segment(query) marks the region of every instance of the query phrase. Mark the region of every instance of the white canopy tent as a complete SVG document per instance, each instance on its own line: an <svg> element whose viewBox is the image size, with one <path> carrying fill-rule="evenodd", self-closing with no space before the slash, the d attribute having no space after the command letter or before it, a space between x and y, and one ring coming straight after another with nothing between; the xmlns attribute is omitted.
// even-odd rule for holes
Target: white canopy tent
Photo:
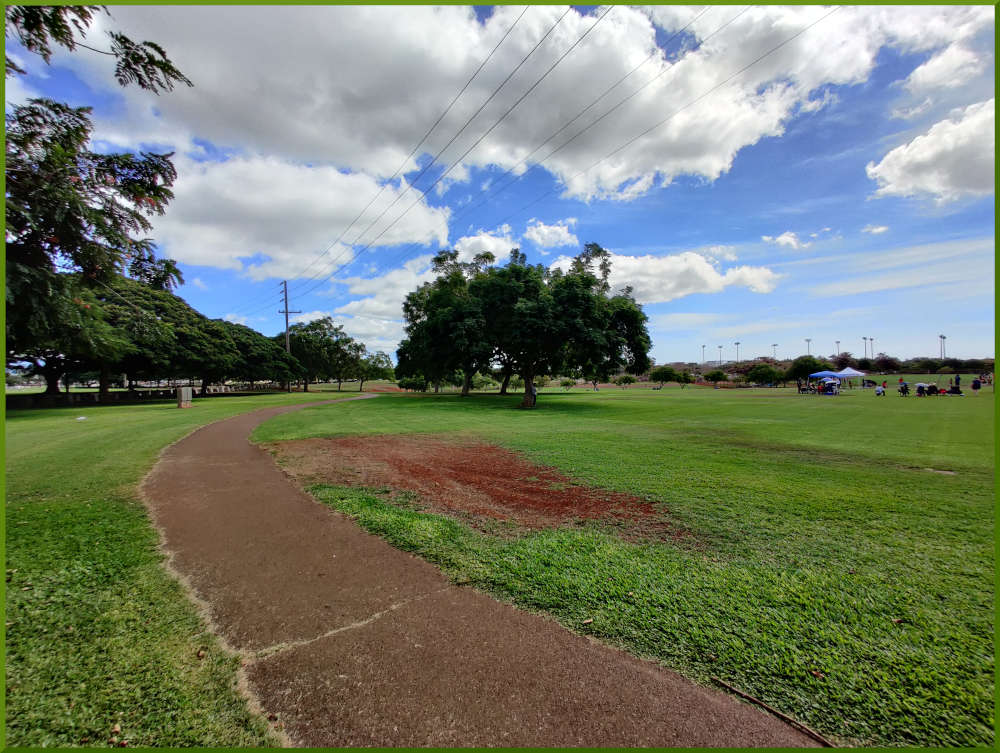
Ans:
<svg viewBox="0 0 1000 753"><path fill-rule="evenodd" d="M866 373L855 369L851 367L847 367L837 372L835 372L838 377L845 380L854 377L862 377L866 376ZM862 380L862 386L864 386L864 382Z"/></svg>

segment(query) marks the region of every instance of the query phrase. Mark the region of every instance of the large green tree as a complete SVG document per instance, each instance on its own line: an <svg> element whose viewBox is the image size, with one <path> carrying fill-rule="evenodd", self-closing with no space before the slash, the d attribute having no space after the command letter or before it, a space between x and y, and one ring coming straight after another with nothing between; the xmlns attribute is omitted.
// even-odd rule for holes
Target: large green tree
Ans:
<svg viewBox="0 0 1000 753"><path fill-rule="evenodd" d="M438 385L450 372L462 372L462 396L468 396L475 373L489 368L493 348L486 334L481 302L470 289L470 284L495 259L490 253L477 256L472 263L460 263L457 251L442 251L433 258L432 268L438 277L409 294L403 304L407 338L401 345L402 377L422 375Z"/></svg>
<svg viewBox="0 0 1000 753"><path fill-rule="evenodd" d="M408 336L399 347L397 375L420 375L436 382L457 369L464 373L463 394L467 394L470 382L476 371L488 371L493 364L501 367L502 393L511 374L517 374L525 383L524 408L532 405L530 385L540 374L575 373L602 379L622 369L636 375L649 369L648 351L650 346L645 315L627 289L611 296L609 287L610 255L595 244L588 244L566 272L528 264L525 255L514 248L506 265L494 266L490 255L479 256L470 264L461 264L455 251L444 252L435 258L436 279L410 294L404 306Z"/></svg>
<svg viewBox="0 0 1000 753"><path fill-rule="evenodd" d="M121 343L101 330L100 315L86 310L88 296L127 271L163 288L179 277L174 264L155 260L153 242L144 235L152 228L150 217L161 213L173 196L171 187L176 177L170 154L142 153L101 154L90 150L91 108L70 106L47 99L32 99L11 109L6 116L5 210L6 232L6 332L8 364L25 362L23 356L48 350L48 362L35 365L49 374L78 357L113 359L120 355ZM5 8L6 34L47 62L58 45L74 52L100 8L92 6L24 6ZM191 84L154 42L135 42L118 32L108 32L110 50L96 50L116 57L115 77L121 85L136 85L154 94L171 89L176 83ZM7 77L25 72L8 57L5 64Z"/></svg>

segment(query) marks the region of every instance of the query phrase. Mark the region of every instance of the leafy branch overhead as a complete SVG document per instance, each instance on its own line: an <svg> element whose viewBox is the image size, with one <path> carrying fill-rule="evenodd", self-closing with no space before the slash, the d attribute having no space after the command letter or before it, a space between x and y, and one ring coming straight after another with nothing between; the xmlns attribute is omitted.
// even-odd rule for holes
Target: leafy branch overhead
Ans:
<svg viewBox="0 0 1000 753"><path fill-rule="evenodd" d="M46 63L50 63L53 52L53 44L63 47L72 52L78 47L115 57L115 79L123 86L134 84L145 90L155 93L172 90L175 84L194 85L169 59L161 46L151 41L135 42L121 32L107 31L111 46L111 51L99 50L83 43L78 38L84 38L97 13L110 14L104 6L7 6L6 11L6 35L15 37L26 50L38 54ZM24 74L25 70L14 62L8 54L5 61L7 75Z"/></svg>

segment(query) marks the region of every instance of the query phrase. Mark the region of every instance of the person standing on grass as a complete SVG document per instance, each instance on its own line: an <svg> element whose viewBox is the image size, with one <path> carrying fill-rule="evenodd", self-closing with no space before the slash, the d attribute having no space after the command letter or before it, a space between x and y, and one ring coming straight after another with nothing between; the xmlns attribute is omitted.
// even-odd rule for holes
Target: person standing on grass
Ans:
<svg viewBox="0 0 1000 753"><path fill-rule="evenodd" d="M981 382L979 378L974 378L971 384L971 387L974 395L978 395L978 392L981 387Z"/></svg>
<svg viewBox="0 0 1000 753"><path fill-rule="evenodd" d="M537 401L537 389L535 384L533 380L530 384L531 400L531 404L533 408Z"/></svg>

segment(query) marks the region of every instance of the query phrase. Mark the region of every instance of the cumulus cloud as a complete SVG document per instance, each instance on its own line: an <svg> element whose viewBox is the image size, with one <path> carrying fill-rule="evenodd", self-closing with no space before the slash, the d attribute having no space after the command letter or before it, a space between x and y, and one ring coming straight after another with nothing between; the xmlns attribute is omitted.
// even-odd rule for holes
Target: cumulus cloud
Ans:
<svg viewBox="0 0 1000 753"><path fill-rule="evenodd" d="M558 6L533 6L413 159L406 156L521 11L517 6L498 6L484 24L468 6L354 6L226 7L222 6L148 7L115 6L113 20L99 19L136 37L157 39L197 84L151 102L145 92L115 89L109 68L114 62L96 54L74 63L89 86L113 90L126 101L119 118L102 124L97 137L131 146L153 139L189 151L197 138L243 153L271 155L288 162L327 164L385 178L405 161L411 170L421 153L436 154L564 12ZM942 49L992 27L994 15L989 7L844 7L784 46L776 47L830 11L808 6L711 7L688 30L697 42L670 61L656 47L657 34L677 31L695 16L690 8L617 6L509 116L470 152L450 179L465 180L464 167L494 165L506 169L541 164L565 185L566 195L584 199L636 197L683 174L713 180L730 169L739 150L780 133L797 114L835 105L828 87L865 82L884 46L908 53ZM456 160L595 20L572 10L513 79L441 156L445 163ZM615 92L539 151L531 153L603 91L652 54L652 59ZM969 70L953 50L920 76ZM584 134L580 132L645 83L651 83ZM732 74L774 48L775 52L728 82ZM626 148L595 164L631 138Z"/></svg>
<svg viewBox="0 0 1000 753"><path fill-rule="evenodd" d="M812 245L812 242L806 242L801 240L795 232L787 231L776 237L768 235L761 236L763 241L777 245L792 248L798 250L808 248ZM816 237L815 233L812 237Z"/></svg>
<svg viewBox="0 0 1000 753"><path fill-rule="evenodd" d="M541 221L533 218L529 223L525 232L524 237L532 242L541 249L546 249L564 246L579 245L579 240L569 229L577 223L576 218L568 218L553 225L546 225Z"/></svg>
<svg viewBox="0 0 1000 753"><path fill-rule="evenodd" d="M477 255L481 253L492 253L497 261L503 261L507 256L512 248L517 247L517 243L511 236L512 229L507 223L491 231L480 229L477 233L460 238L454 245L459 254L460 261L469 262Z"/></svg>
<svg viewBox="0 0 1000 753"><path fill-rule="evenodd" d="M875 225L869 224L862 228L862 232L872 234L881 234L887 232L889 229L889 227L884 225Z"/></svg>
<svg viewBox="0 0 1000 753"><path fill-rule="evenodd" d="M208 290L208 287L200 278L196 277L189 282L193 285L200 290L204 291Z"/></svg>
<svg viewBox="0 0 1000 753"><path fill-rule="evenodd" d="M632 287L634 296L640 304L649 304L666 302L697 293L718 293L731 286L745 287L756 293L770 293L775 287L780 276L766 267L739 266L720 271L718 265L704 255L693 251L686 251L679 254L659 257L650 255L634 256L611 254L612 271L609 280L613 290ZM550 267L568 270L572 259L567 256L560 256Z"/></svg>
<svg viewBox="0 0 1000 753"><path fill-rule="evenodd" d="M870 161L866 167L867 176L880 184L874 196L909 196L930 195L940 203L950 202L965 196L980 196L992 194L994 187L994 157L995 111L994 100L990 99L953 112L950 117L935 124L925 133L892 150L877 164Z"/></svg>
<svg viewBox="0 0 1000 753"><path fill-rule="evenodd" d="M167 256L181 262L244 272L254 279L307 277L330 274L352 260L355 252L347 243L365 245L384 224L361 236L366 224L358 222L339 243L331 245L381 188L375 180L363 174L344 173L332 167L296 165L271 157L241 157L222 162L197 162L184 158L179 159L175 196L166 215L154 218L154 236ZM447 243L448 209L432 208L421 202L376 242L380 247L407 244ZM402 190L391 186L384 191L370 211L375 212L390 204Z"/></svg>
<svg viewBox="0 0 1000 753"><path fill-rule="evenodd" d="M226 313L223 318L226 321L244 325L248 325L248 317L243 315L238 315L231 313Z"/></svg>
<svg viewBox="0 0 1000 753"><path fill-rule="evenodd" d="M907 79L904 85L912 94L921 96L942 88L960 86L981 72L985 66L985 61L961 44L956 43L950 45L914 70Z"/></svg>

